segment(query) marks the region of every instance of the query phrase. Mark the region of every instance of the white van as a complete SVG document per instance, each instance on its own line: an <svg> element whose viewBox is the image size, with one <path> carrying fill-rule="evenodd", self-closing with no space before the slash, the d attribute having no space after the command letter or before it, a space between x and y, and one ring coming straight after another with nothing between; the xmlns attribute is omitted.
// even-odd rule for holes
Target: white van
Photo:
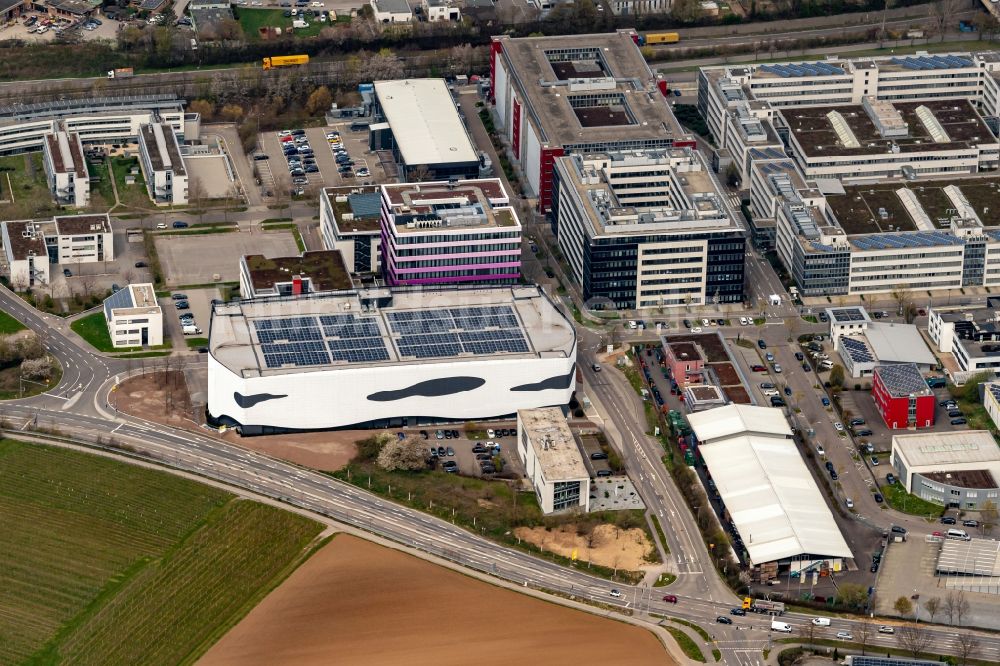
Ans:
<svg viewBox="0 0 1000 666"><path fill-rule="evenodd" d="M819 369L820 368L824 370L828 370L832 369L833 365L832 361L827 360L823 360L819 365Z"/></svg>
<svg viewBox="0 0 1000 666"><path fill-rule="evenodd" d="M947 538L968 541L972 540L966 531L958 529L950 528L946 534Z"/></svg>
<svg viewBox="0 0 1000 666"><path fill-rule="evenodd" d="M762 391L762 392L764 396L778 396L780 395L779 391L778 391L774 389L766 389Z"/></svg>
<svg viewBox="0 0 1000 666"><path fill-rule="evenodd" d="M785 622L777 621L772 619L771 626L771 630L784 633L791 633L792 629L791 625Z"/></svg>
<svg viewBox="0 0 1000 666"><path fill-rule="evenodd" d="M831 620L828 618L822 617L818 617L811 620L813 625L823 627L827 627L831 625Z"/></svg>

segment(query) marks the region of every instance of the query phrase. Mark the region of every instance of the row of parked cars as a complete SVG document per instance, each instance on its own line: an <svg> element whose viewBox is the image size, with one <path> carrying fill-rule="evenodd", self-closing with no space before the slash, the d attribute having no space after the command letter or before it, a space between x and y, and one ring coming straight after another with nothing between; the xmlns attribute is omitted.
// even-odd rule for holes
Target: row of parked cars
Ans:
<svg viewBox="0 0 1000 666"><path fill-rule="evenodd" d="M350 156L348 151L338 130L332 130L325 134L329 144L340 175L345 178L356 177L365 177L370 175L369 169L365 166L356 169L354 160Z"/></svg>
<svg viewBox="0 0 1000 666"><path fill-rule="evenodd" d="M288 165L288 170L294 185L304 185L308 183L307 173L319 173L319 169L316 163L314 151L303 128L294 130L285 130L278 132L278 138Z"/></svg>

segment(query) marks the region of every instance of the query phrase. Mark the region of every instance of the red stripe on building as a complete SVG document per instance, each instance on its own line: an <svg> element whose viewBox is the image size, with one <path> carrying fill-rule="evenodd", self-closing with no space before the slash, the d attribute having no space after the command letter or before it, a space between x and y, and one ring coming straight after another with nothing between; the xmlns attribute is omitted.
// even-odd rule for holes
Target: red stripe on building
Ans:
<svg viewBox="0 0 1000 666"><path fill-rule="evenodd" d="M502 50L502 43L495 38L491 41L490 56L490 100L495 100L496 73L497 63L497 59Z"/></svg>
<svg viewBox="0 0 1000 666"><path fill-rule="evenodd" d="M521 109L521 105L515 97L512 106L512 151L515 159L520 159Z"/></svg>
<svg viewBox="0 0 1000 666"><path fill-rule="evenodd" d="M540 156L540 166L539 189L538 195L539 201L539 210L542 212L547 212L551 209L552 201L552 186L554 166L554 160L564 155L564 151L562 147L555 147L551 148L542 148Z"/></svg>

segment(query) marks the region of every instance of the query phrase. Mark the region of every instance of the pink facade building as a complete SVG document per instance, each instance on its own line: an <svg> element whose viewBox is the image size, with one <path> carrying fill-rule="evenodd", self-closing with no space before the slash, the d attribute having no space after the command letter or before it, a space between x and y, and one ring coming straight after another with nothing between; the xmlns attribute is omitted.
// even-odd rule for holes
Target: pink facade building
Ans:
<svg viewBox="0 0 1000 666"><path fill-rule="evenodd" d="M702 382L702 372L705 361L704 357L698 345L692 342L683 341L665 343L665 364L674 380L682 387L689 384Z"/></svg>
<svg viewBox="0 0 1000 666"><path fill-rule="evenodd" d="M522 228L500 180L494 178L443 182L392 184L382 185L381 236L382 271L388 286L432 284L507 284L516 282L520 278Z"/></svg>

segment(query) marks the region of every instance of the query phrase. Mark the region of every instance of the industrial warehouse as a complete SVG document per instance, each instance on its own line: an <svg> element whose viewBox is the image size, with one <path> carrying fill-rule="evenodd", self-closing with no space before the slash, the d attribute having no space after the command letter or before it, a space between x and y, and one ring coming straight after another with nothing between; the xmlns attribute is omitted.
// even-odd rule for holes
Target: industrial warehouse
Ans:
<svg viewBox="0 0 1000 666"><path fill-rule="evenodd" d="M699 442L699 450L724 505L723 521L733 523L741 541L734 545L741 559L754 569L754 577L762 582L790 571L815 571L824 573L840 571L852 554L792 438L791 430L780 409L740 405L730 405L688 415L689 422Z"/></svg>
<svg viewBox="0 0 1000 666"><path fill-rule="evenodd" d="M377 426L488 418L515 414L518 410L568 404L575 387L576 334L572 326L537 286L437 290L379 289L339 292L335 294L254 300L215 306L211 319L208 369L208 413L217 423L238 427L244 435L291 429L329 429L363 424Z"/></svg>

